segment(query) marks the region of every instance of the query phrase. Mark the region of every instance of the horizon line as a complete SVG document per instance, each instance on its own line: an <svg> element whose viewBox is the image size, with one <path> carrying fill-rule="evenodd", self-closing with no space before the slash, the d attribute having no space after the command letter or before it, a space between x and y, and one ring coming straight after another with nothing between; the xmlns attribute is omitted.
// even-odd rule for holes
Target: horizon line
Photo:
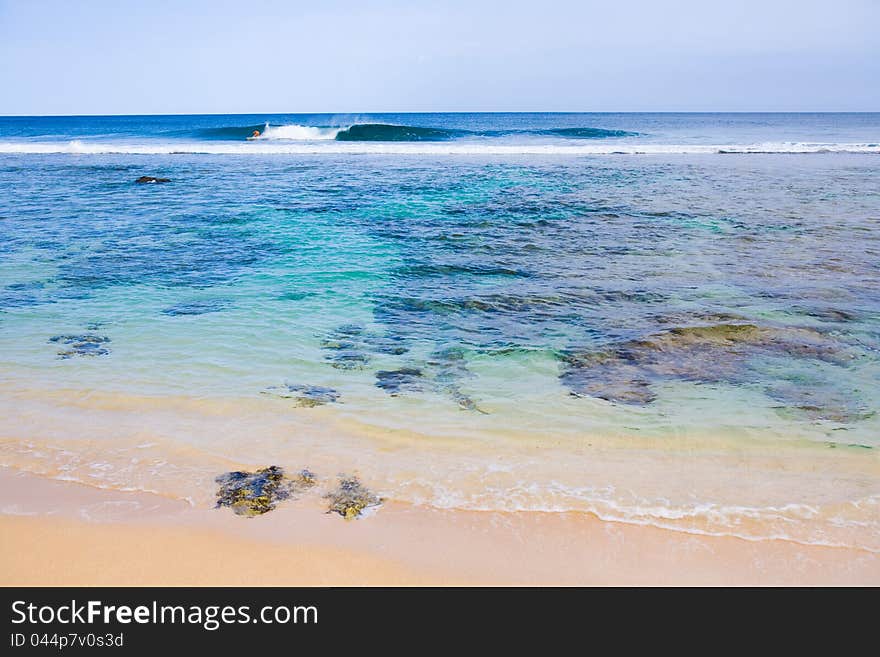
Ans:
<svg viewBox="0 0 880 657"><path fill-rule="evenodd" d="M601 114L880 114L880 110L622 110L618 111L562 110L543 111L539 110L492 110L470 111L461 110L447 111L361 111L301 111L293 112L287 111L275 112L271 111L251 112L170 112L148 113L106 113L44 114L12 114L0 113L0 118L85 118L178 116L236 116L279 115L324 115L335 116L344 115L419 114Z"/></svg>

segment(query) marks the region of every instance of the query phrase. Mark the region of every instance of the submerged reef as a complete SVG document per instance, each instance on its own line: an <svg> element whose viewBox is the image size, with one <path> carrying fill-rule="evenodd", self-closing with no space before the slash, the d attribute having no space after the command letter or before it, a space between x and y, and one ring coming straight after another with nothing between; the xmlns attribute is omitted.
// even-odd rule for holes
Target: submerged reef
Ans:
<svg viewBox="0 0 880 657"><path fill-rule="evenodd" d="M402 394L423 392L426 388L438 390L450 396L462 409L483 412L459 387L459 381L472 375L467 369L464 351L460 348L449 348L435 351L426 362L376 372L376 387L395 397ZM328 334L321 343L322 349L329 353L324 358L335 368L348 370L365 368L376 355L401 356L409 352L405 336L398 334L376 334L368 332L360 325L348 324L340 326Z"/></svg>
<svg viewBox="0 0 880 657"><path fill-rule="evenodd" d="M110 343L110 338L94 334L79 334L77 335L58 335L50 338L49 343L56 343L65 347L56 352L61 359L67 359L77 356L101 356L110 354L110 350L106 345Z"/></svg>
<svg viewBox="0 0 880 657"><path fill-rule="evenodd" d="M341 396L339 392L334 389L329 387L298 384L291 384L286 382L282 385L278 386L270 386L263 391L263 394L271 394L283 398L296 400L298 406L305 407L313 407L330 403L334 403L338 402Z"/></svg>
<svg viewBox="0 0 880 657"><path fill-rule="evenodd" d="M453 399L460 409L487 414L487 412L477 406L476 402L461 389L460 384L463 379L474 377L473 373L467 368L465 352L462 348L451 347L434 352L426 364L433 371L435 384L439 390Z"/></svg>
<svg viewBox="0 0 880 657"><path fill-rule="evenodd" d="M352 519L360 516L366 508L380 505L384 501L364 486L356 476L340 475L337 487L325 495L329 502L328 513L336 513L346 519Z"/></svg>
<svg viewBox="0 0 880 657"><path fill-rule="evenodd" d="M363 350L361 340L364 330L362 326L350 324L341 326L328 334L321 344L321 348L329 353L325 356L325 360L329 362L334 368L347 370L362 369L369 361L369 357Z"/></svg>
<svg viewBox="0 0 880 657"><path fill-rule="evenodd" d="M824 333L810 328L760 326L749 323L722 323L705 326L677 327L639 339L625 341L601 350L574 350L564 355L561 380L575 396L586 395L624 404L644 405L656 400L653 384L674 380L708 383L746 384L754 380L761 362L783 357L824 362L843 367L854 357L844 344ZM844 421L864 415L857 402L842 395L831 394L826 390L816 394L816 381L792 381L778 376L781 382L765 389L770 396L811 412L816 417Z"/></svg>
<svg viewBox="0 0 880 657"><path fill-rule="evenodd" d="M281 467L272 465L252 472L240 471L231 472L218 476L215 480L219 487L216 494L217 500L216 507L229 507L238 515L252 517L264 514L276 508L279 502L289 498L296 491L309 488L316 483L316 476L306 468L293 478L287 476Z"/></svg>
<svg viewBox="0 0 880 657"><path fill-rule="evenodd" d="M376 387L380 388L392 396L397 396L404 392L417 392L422 390L421 380L422 376L422 370L417 368L407 367L394 370L381 370L376 372Z"/></svg>
<svg viewBox="0 0 880 657"><path fill-rule="evenodd" d="M373 354L400 355L407 353L408 348L404 343L403 337L398 335L378 335L366 332L363 326L351 324L339 326L331 332L322 340L321 348L326 351L325 360L335 368L344 370L363 369L370 361Z"/></svg>

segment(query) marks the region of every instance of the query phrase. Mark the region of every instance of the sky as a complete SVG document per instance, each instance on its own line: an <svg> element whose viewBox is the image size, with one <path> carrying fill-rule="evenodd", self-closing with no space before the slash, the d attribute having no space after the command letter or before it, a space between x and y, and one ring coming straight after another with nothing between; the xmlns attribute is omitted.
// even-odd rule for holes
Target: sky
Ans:
<svg viewBox="0 0 880 657"><path fill-rule="evenodd" d="M880 0L543 0L343 1L253 0L112 0L0 0L0 115L82 114L515 111L880 111Z"/></svg>

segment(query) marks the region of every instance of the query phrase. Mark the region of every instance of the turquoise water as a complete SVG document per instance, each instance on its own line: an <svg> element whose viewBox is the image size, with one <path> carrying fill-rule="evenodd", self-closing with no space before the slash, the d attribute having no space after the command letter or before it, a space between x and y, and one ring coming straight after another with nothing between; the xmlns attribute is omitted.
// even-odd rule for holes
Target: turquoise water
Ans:
<svg viewBox="0 0 880 657"><path fill-rule="evenodd" d="M526 440L553 447L554 464L534 459L495 487L498 506L508 507L513 489L521 508L573 508L584 483L565 461L594 440L613 450L637 436L664 452L664 467L681 467L682 445L698 435L729 456L747 444L779 456L781 440L795 459L811 459L812 447L840 446L848 473L844 485L810 478L788 484L764 471L773 495L749 502L749 509L800 503L839 505L877 499L878 407L880 403L880 115L408 115L369 117L269 116L0 119L0 370L12 385L202 399L276 399L293 413L331 413L379 430L405 430L422 435L421 452L445 466L432 493L406 486L413 461L375 465L386 487L412 502L492 508L491 497L476 479L455 483L455 462L491 478L520 454ZM613 507L632 498L676 508L676 498L655 481L640 491L615 460ZM697 506L710 468L675 492ZM471 452L445 452L440 436L472 441ZM707 503L736 500L731 490L706 492ZM602 468L590 469L590 494L603 489ZM267 458L294 453L281 444L262 448ZM229 443L224 453L247 463L246 450ZM876 506L870 506L868 532L876 543ZM137 184L140 176L169 177L169 183ZM245 142L251 128L272 136Z"/></svg>

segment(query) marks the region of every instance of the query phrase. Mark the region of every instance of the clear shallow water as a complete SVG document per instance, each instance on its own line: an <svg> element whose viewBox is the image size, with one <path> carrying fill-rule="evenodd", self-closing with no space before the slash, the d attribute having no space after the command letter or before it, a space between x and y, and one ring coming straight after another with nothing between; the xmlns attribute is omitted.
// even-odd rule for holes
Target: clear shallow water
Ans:
<svg viewBox="0 0 880 657"><path fill-rule="evenodd" d="M305 423L319 418L338 427L293 442L277 416L229 431L142 413L142 423L88 444L39 427L32 413L21 436L13 426L26 415L8 400L3 462L44 472L41 460L59 459L65 476L108 485L163 489L202 500L196 487L178 487L156 464L198 482L209 482L218 457L244 462L355 467L392 497L423 504L482 509L582 510L617 519L753 537L778 536L879 549L880 447L880 186L874 153L599 155L561 149L621 144L872 144L880 132L879 115L411 115L367 120L457 133L413 141L361 141L357 154L318 149L353 142L275 138L253 144L219 130L265 124L333 127L327 117L180 117L68 119L0 119L0 152L5 144L99 144L94 153L5 152L0 159L0 367L11 387L85 391L157 398L270 404L271 413ZM152 431L166 445L143 468L131 467L132 453ZM463 154L410 150L436 146L501 144L509 151ZM547 131L574 128L636 133L572 138ZM194 141L230 152L164 154ZM143 174L171 178L167 184L135 184ZM171 467L185 446L188 475ZM280 152L234 152L268 145ZM528 155L534 144L557 150Z"/></svg>

